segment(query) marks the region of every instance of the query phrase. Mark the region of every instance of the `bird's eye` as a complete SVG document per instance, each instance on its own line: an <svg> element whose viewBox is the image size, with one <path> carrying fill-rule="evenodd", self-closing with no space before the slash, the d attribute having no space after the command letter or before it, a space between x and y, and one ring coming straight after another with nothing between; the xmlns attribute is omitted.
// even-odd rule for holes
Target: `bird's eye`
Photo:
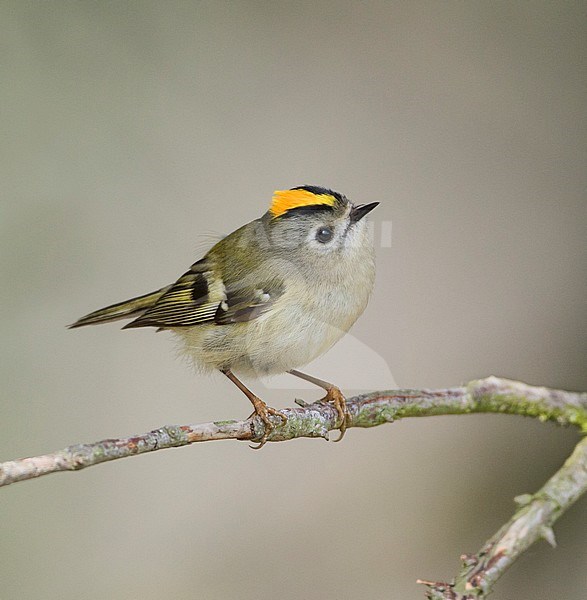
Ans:
<svg viewBox="0 0 587 600"><path fill-rule="evenodd" d="M318 229L316 233L316 240L322 243L326 243L331 240L333 236L333 229L327 226L323 226Z"/></svg>

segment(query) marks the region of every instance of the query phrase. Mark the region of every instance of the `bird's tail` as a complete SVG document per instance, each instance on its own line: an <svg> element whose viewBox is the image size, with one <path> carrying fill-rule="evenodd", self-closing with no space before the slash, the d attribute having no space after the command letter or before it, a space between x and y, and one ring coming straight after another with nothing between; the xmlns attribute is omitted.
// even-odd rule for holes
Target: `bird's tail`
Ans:
<svg viewBox="0 0 587 600"><path fill-rule="evenodd" d="M99 324L135 316L143 312L155 304L160 297L169 290L173 286L168 286L158 290L132 299L117 303L93 312L82 317L67 327L72 328L95 324Z"/></svg>

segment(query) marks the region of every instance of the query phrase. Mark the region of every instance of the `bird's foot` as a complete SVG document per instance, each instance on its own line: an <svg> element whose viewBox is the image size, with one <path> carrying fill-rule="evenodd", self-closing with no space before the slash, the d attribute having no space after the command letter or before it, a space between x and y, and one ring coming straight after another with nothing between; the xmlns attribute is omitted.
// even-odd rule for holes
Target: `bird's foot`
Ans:
<svg viewBox="0 0 587 600"><path fill-rule="evenodd" d="M250 446L252 449L257 450L262 448L267 441L269 435L276 427L269 417L269 415L278 417L282 420L282 424L287 423L287 418L285 414L269 406L259 398L255 396L255 400L251 398L255 411L252 416L256 414L264 424L264 430L263 435L259 443L255 446Z"/></svg>
<svg viewBox="0 0 587 600"><path fill-rule="evenodd" d="M328 388L325 396L319 402L327 402L333 404L338 414L340 423L339 427L340 433L339 437L332 441L337 442L342 441L350 421L350 414L347 409L345 398L341 391L338 387L333 386Z"/></svg>

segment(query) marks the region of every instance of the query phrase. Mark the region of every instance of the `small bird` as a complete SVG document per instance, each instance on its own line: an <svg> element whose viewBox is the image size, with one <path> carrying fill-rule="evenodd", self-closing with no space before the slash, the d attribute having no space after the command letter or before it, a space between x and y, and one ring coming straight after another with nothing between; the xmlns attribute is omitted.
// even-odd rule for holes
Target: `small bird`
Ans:
<svg viewBox="0 0 587 600"><path fill-rule="evenodd" d="M186 354L200 371L220 370L247 396L264 425L264 433L256 449L261 448L274 428L270 415L286 420L284 414L270 407L245 386L235 374L256 377L287 372L324 389L326 394L322 401L334 403L339 417L340 440L346 431L348 414L343 393L334 385L296 370L325 352L346 333L365 309L374 284L375 266L372 236L364 217L380 203L354 205L343 195L326 188L307 185L275 192L269 210L261 217L241 227L222 239L174 283L153 292L103 308L80 318L70 328L134 317L123 329L149 327L171 331L179 337Z"/></svg>

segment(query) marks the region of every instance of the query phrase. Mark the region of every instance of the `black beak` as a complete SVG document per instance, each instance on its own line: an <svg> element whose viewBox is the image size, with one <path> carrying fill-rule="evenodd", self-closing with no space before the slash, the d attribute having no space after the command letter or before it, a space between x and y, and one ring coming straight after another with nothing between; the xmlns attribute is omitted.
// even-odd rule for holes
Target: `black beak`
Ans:
<svg viewBox="0 0 587 600"><path fill-rule="evenodd" d="M351 210L349 215L351 223L355 223L359 221L371 211L378 206L379 202L369 203L371 204L353 206Z"/></svg>

